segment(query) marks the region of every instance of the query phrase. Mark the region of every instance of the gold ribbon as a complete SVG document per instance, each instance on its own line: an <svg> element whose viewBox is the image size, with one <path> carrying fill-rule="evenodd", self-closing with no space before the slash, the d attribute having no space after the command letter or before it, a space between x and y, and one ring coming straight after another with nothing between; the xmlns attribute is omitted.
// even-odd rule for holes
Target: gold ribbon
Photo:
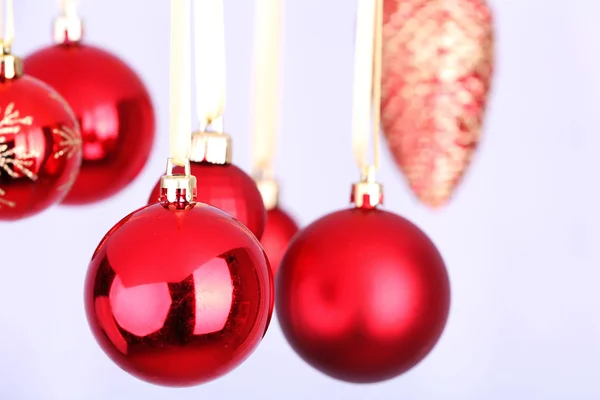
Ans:
<svg viewBox="0 0 600 400"><path fill-rule="evenodd" d="M254 25L255 29L254 70L253 111L252 146L252 172L263 179L274 179L273 167L276 145L277 133L279 128L281 71L280 59L281 55L283 4L283 0L256 0Z"/></svg>
<svg viewBox="0 0 600 400"><path fill-rule="evenodd" d="M380 113L381 93L381 67L383 12L383 0L359 0L358 6L355 50L353 108L353 134L352 132L354 156L361 173L363 180L374 180L374 175L380 165L380 143L381 121ZM373 142L373 162L369 164L368 155L369 141L371 134Z"/></svg>
<svg viewBox="0 0 600 400"><path fill-rule="evenodd" d="M8 52L13 44L15 35L14 18L14 5L13 0L0 0L0 34L1 36L0 41L2 48L3 52Z"/></svg>
<svg viewBox="0 0 600 400"><path fill-rule="evenodd" d="M196 0L194 7L195 57L196 100L197 116L200 125L199 130L206 131L209 125L216 132L223 133L223 119L226 103L226 55L224 17L224 7L223 0Z"/></svg>
<svg viewBox="0 0 600 400"><path fill-rule="evenodd" d="M64 17L69 18L77 18L77 5L78 1L76 0L61 0L61 7L63 14Z"/></svg>
<svg viewBox="0 0 600 400"><path fill-rule="evenodd" d="M170 157L174 165L185 166L191 152L191 29L190 15L191 11L191 0L171 0L170 43Z"/></svg>

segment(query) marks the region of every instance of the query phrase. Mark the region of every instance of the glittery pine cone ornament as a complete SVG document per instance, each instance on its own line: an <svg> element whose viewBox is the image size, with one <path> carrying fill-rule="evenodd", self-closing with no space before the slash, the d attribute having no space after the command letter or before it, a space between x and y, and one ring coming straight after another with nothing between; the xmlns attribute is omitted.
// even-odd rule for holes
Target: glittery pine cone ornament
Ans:
<svg viewBox="0 0 600 400"><path fill-rule="evenodd" d="M395 161L406 177L412 189L421 202L432 207L440 207L448 202L470 163L481 136L482 126L493 71L493 24L491 12L484 0L384 0L384 13L382 113L383 129Z"/></svg>

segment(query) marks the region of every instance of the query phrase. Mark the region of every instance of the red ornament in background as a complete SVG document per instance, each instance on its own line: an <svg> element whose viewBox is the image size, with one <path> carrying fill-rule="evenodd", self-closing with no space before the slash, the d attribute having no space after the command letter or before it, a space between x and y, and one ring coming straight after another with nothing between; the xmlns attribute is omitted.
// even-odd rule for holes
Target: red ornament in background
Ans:
<svg viewBox="0 0 600 400"><path fill-rule="evenodd" d="M144 207L130 214L109 231L94 253L86 279L85 298L87 316L95 337L108 356L125 371L147 382L168 386L191 386L212 380L232 370L247 358L260 342L267 328L273 308L273 284L267 260L258 242L249 230L228 214L213 207L185 199L191 190L181 190L181 184L176 190L163 189L161 202ZM187 177L174 175L162 179L180 179Z"/></svg>
<svg viewBox="0 0 600 400"><path fill-rule="evenodd" d="M278 200L279 189L278 184L275 180L269 179L257 179L256 183L261 195L267 211L266 226L263 234L260 240L263 248L268 257L273 275L275 276L277 272L282 258L286 251L291 240L299 230L298 225L288 213L279 207Z"/></svg>
<svg viewBox="0 0 600 400"><path fill-rule="evenodd" d="M25 71L52 86L65 98L74 111L80 124L83 141L83 161L80 174L63 204L78 205L96 202L116 194L130 183L140 172L147 162L154 141L155 125L153 108L149 94L140 78L129 66L115 56L103 50L81 43L81 20L64 18L58 18L55 28L56 45L42 49L30 55L25 61Z"/></svg>
<svg viewBox="0 0 600 400"><path fill-rule="evenodd" d="M65 101L50 87L34 78L22 74L22 61L6 52L0 58L2 69L0 73L0 220L15 220L34 215L62 200L75 181L81 162L81 138L78 125L73 113Z"/></svg>
<svg viewBox="0 0 600 400"><path fill-rule="evenodd" d="M264 232L266 220L266 213L261 195L253 179L241 169L231 164L230 139L227 135L220 133L195 132L193 136L193 148L191 158L191 174L197 178L197 201L203 203L211 205L227 212L245 225L259 240ZM157 202L160 194L160 181L153 189L148 201L149 204Z"/></svg>
<svg viewBox="0 0 600 400"><path fill-rule="evenodd" d="M283 332L293 348L306 362L331 377L355 383L373 383L396 377L419 363L433 348L443 331L449 314L450 292L448 276L441 256L433 243L418 227L398 215L375 208L373 183L362 183L355 186L355 200L357 207L332 213L318 220L300 232L293 241L283 259L276 280L276 310Z"/></svg>
<svg viewBox="0 0 600 400"><path fill-rule="evenodd" d="M383 129L396 162L406 177L414 193L426 206L439 207L448 202L469 166L480 139L485 110L492 77L493 63L493 24L491 12L484 0L384 0L383 77L382 109Z"/></svg>
<svg viewBox="0 0 600 400"><path fill-rule="evenodd" d="M274 275L277 273L281 260L291 240L298 231L299 227L289 214L277 206L276 208L267 211L267 220L265 230L261 239L261 243L269 259L272 271Z"/></svg>

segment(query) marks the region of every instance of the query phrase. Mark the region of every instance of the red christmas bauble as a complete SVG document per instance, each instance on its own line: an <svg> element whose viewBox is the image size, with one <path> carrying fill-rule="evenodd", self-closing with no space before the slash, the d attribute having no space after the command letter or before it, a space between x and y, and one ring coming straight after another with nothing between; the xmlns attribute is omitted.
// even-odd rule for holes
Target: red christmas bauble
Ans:
<svg viewBox="0 0 600 400"><path fill-rule="evenodd" d="M191 162L191 174L197 178L197 201L214 206L226 212L244 224L257 238L261 238L265 229L266 213L261 195L253 179L237 166L230 164L213 164L206 162ZM160 180L153 189L148 201L149 204L157 203L160 193Z"/></svg>
<svg viewBox="0 0 600 400"><path fill-rule="evenodd" d="M33 215L62 200L75 181L81 162L81 138L78 125L74 115L66 102L50 87L34 78L25 75L0 81L0 220L15 220Z"/></svg>
<svg viewBox="0 0 600 400"><path fill-rule="evenodd" d="M264 250L269 258L271 269L274 275L276 274L283 256L292 238L298 231L299 227L289 214L278 207L267 211L267 216L265 230L260 240Z"/></svg>
<svg viewBox="0 0 600 400"><path fill-rule="evenodd" d="M103 50L77 42L67 42L42 49L30 55L25 61L25 71L47 83L57 90L67 101L74 111L80 124L83 141L83 162L79 176L63 203L73 205L92 203L114 195L125 187L140 173L149 157L154 140L155 126L154 112L150 97L143 83L135 72L126 64L115 56Z"/></svg>
<svg viewBox="0 0 600 400"><path fill-rule="evenodd" d="M159 385L180 387L200 384L224 375L244 361L254 350L264 336L273 308L273 283L266 257L258 242L249 230L225 212L201 203L189 203L181 208L169 203L161 202L141 208L123 219L108 232L94 253L86 278L85 301L87 317L93 333L103 350L119 367L140 379Z"/></svg>
<svg viewBox="0 0 600 400"><path fill-rule="evenodd" d="M283 331L290 344L301 357L312 366L334 378L355 383L368 383L386 380L397 376L418 364L433 348L443 331L449 314L450 294L449 280L442 257L430 239L416 226L396 214L376 209L363 209L355 208L332 213L313 223L296 236L282 260L276 282L276 310Z"/></svg>

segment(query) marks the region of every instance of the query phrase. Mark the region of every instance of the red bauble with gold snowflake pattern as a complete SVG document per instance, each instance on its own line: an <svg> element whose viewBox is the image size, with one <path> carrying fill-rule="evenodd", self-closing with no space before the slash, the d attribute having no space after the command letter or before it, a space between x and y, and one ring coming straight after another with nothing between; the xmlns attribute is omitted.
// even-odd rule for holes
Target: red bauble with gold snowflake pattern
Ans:
<svg viewBox="0 0 600 400"><path fill-rule="evenodd" d="M18 58L5 52L0 59L0 220L10 221L25 218L36 214L61 201L69 191L77 177L82 157L79 126L71 109L64 99L54 90L41 81L23 74L22 61Z"/></svg>

